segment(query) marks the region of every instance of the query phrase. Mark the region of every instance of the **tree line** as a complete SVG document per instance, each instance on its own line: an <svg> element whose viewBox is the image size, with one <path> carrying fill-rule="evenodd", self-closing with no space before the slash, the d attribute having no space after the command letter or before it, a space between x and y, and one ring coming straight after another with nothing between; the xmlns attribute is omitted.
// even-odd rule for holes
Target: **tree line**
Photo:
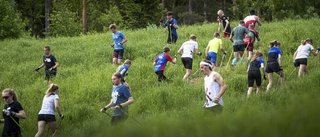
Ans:
<svg viewBox="0 0 320 137"><path fill-rule="evenodd" d="M17 38L24 34L39 38L43 38L53 36L76 36L89 33L100 33L106 31L109 25L114 23L123 29L135 29L144 28L148 26L159 25L159 19L164 18L167 11L172 11L179 24L190 25L208 22L214 22L217 18L217 10L222 9L227 16L233 21L238 21L248 15L251 9L256 10L257 15L260 16L262 21L275 21L290 18L318 18L320 14L320 3L316 0L301 1L283 0L193 0L47 0L43 1L35 0L0 0L1 3L0 8L0 39L11 38Z"/></svg>

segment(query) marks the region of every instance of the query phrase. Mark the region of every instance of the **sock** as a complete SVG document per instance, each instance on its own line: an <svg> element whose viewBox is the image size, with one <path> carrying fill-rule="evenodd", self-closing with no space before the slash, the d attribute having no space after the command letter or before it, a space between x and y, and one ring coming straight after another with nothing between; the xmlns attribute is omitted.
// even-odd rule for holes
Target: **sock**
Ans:
<svg viewBox="0 0 320 137"><path fill-rule="evenodd" d="M237 58L234 58L232 61L232 65L235 65L237 61Z"/></svg>

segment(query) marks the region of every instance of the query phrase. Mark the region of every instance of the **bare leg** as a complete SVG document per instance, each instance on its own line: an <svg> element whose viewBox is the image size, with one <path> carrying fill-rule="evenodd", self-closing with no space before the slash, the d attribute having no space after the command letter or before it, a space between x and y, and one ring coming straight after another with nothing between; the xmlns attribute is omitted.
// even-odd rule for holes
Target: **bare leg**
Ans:
<svg viewBox="0 0 320 137"><path fill-rule="evenodd" d="M267 86L267 91L270 90L273 84L273 77L272 73L268 73L268 80L269 82Z"/></svg>
<svg viewBox="0 0 320 137"><path fill-rule="evenodd" d="M258 94L261 90L261 86L257 86L256 94Z"/></svg>
<svg viewBox="0 0 320 137"><path fill-rule="evenodd" d="M121 64L122 59L118 59L118 64Z"/></svg>
<svg viewBox="0 0 320 137"><path fill-rule="evenodd" d="M184 81L186 78L188 83L189 81L189 80L192 70L190 69L186 69L186 73L183 78Z"/></svg>
<svg viewBox="0 0 320 137"><path fill-rule="evenodd" d="M248 99L251 93L252 93L253 87L249 87L247 93L247 94Z"/></svg>
<svg viewBox="0 0 320 137"><path fill-rule="evenodd" d="M36 137L41 137L45 129L46 123L45 121L39 121L38 124L38 131L35 136Z"/></svg>
<svg viewBox="0 0 320 137"><path fill-rule="evenodd" d="M112 64L115 65L117 60L117 58L113 58L113 60Z"/></svg>
<svg viewBox="0 0 320 137"><path fill-rule="evenodd" d="M52 121L54 122L48 122L48 124L50 128L53 133L52 137L53 136L54 137L58 136L58 129L56 121Z"/></svg>

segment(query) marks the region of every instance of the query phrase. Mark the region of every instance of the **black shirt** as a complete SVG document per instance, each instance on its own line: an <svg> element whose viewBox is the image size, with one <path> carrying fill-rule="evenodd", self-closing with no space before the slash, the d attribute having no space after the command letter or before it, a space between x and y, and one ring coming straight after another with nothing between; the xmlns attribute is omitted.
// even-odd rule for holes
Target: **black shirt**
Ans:
<svg viewBox="0 0 320 137"><path fill-rule="evenodd" d="M16 116L11 116L11 117L6 115L6 114L3 113L3 117L5 121L3 122L5 122L3 128L2 136L4 136L12 134L20 134L20 129L19 125L16 124L17 123L19 124L19 118L15 117ZM23 108L19 102L15 101L10 104L6 104L4 107L4 110L8 110L13 111L17 113L22 110L23 110Z"/></svg>
<svg viewBox="0 0 320 137"><path fill-rule="evenodd" d="M229 23L226 29L226 32L231 33L230 22L230 21L228 17L225 15L221 16L223 17L219 17L220 22L222 22L224 28L223 29L226 27L226 20L229 21Z"/></svg>
<svg viewBox="0 0 320 137"><path fill-rule="evenodd" d="M54 65L55 67L55 62L57 62L56 58L52 55L51 54L48 56L44 55L43 57L43 61L45 64L45 68L46 70L52 68Z"/></svg>

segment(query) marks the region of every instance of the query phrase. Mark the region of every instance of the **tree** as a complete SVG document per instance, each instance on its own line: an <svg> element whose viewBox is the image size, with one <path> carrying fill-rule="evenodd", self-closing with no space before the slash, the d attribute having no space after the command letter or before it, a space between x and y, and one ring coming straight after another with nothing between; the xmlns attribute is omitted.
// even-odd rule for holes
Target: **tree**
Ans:
<svg viewBox="0 0 320 137"><path fill-rule="evenodd" d="M85 0L83 0L83 9L82 16L82 20L83 34L86 35L87 33L87 10L86 9L87 5L87 1Z"/></svg>
<svg viewBox="0 0 320 137"><path fill-rule="evenodd" d="M15 5L16 4L14 0L0 0L0 40L2 40L6 38L18 38L23 32L23 28L25 25L20 18L21 14L16 10Z"/></svg>

